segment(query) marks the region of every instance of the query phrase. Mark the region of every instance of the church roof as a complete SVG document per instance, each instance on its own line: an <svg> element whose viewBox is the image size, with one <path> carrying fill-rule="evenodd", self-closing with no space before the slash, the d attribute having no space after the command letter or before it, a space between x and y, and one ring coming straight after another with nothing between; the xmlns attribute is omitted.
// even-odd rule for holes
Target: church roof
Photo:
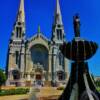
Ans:
<svg viewBox="0 0 100 100"><path fill-rule="evenodd" d="M28 39L29 42L36 40L34 39L42 38L44 41L49 42L50 40L40 32L40 33L35 34L35 35Z"/></svg>

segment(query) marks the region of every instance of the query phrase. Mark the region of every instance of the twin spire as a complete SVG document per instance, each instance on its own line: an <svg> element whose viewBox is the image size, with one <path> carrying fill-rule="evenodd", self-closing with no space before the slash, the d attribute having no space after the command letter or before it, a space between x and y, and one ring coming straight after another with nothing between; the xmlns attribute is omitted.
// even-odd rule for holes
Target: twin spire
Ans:
<svg viewBox="0 0 100 100"><path fill-rule="evenodd" d="M61 13L60 7L59 0L56 0L56 7L55 14L54 25L63 25ZM17 22L20 22L25 24L25 17L24 4L24 0L20 0L20 4L18 13L17 18Z"/></svg>
<svg viewBox="0 0 100 100"><path fill-rule="evenodd" d="M59 0L56 0L56 5L55 18L54 24L58 24L62 25L63 23L62 24L62 19L60 7ZM25 22L25 18L24 5L24 0L20 0L20 5L18 13L18 20L22 22Z"/></svg>
<svg viewBox="0 0 100 100"><path fill-rule="evenodd" d="M12 34L12 38L14 39L18 39L16 38L20 39L19 38L21 39L25 37L25 18L24 5L24 0L20 0L20 4L18 12L16 21L14 25L14 28Z"/></svg>
<svg viewBox="0 0 100 100"><path fill-rule="evenodd" d="M60 7L59 0L56 0L56 7L55 16L55 20L54 24L58 24L63 25L61 13Z"/></svg>
<svg viewBox="0 0 100 100"><path fill-rule="evenodd" d="M18 21L23 22L25 22L25 18L24 5L24 0L20 0L20 5L18 13Z"/></svg>

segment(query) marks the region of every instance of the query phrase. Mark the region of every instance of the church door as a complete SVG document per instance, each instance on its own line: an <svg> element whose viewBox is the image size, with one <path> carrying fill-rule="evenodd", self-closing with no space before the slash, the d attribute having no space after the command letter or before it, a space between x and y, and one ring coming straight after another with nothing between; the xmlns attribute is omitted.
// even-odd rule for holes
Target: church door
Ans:
<svg viewBox="0 0 100 100"><path fill-rule="evenodd" d="M64 75L63 71L59 71L58 74L58 80L61 81L64 79Z"/></svg>
<svg viewBox="0 0 100 100"><path fill-rule="evenodd" d="M36 76L36 80L42 80L42 75L38 74Z"/></svg>
<svg viewBox="0 0 100 100"><path fill-rule="evenodd" d="M42 84L42 75L40 74L36 74L36 84L41 86Z"/></svg>

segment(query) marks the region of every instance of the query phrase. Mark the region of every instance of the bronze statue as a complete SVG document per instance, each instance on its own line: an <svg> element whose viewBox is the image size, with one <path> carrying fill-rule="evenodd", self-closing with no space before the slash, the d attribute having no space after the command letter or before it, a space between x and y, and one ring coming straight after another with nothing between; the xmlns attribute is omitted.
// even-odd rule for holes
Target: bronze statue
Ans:
<svg viewBox="0 0 100 100"><path fill-rule="evenodd" d="M75 36L76 37L80 37L80 19L78 15L77 13L77 15L73 17L74 30Z"/></svg>

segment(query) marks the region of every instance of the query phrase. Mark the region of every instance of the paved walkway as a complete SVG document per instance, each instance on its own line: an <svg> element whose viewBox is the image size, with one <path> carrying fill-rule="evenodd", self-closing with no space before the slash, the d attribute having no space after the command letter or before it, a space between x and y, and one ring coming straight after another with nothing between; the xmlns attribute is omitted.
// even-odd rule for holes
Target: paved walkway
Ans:
<svg viewBox="0 0 100 100"><path fill-rule="evenodd" d="M29 96L30 95L13 95L9 96L0 96L0 100L28 100Z"/></svg>
<svg viewBox="0 0 100 100"><path fill-rule="evenodd" d="M62 91L55 89L57 88L51 87L41 87L40 90L40 92L34 92L34 88L31 88L30 100L44 100L40 98L57 98L62 94ZM46 100L47 99L45 99L45 100ZM53 99L51 99L51 100L52 100Z"/></svg>
<svg viewBox="0 0 100 100"><path fill-rule="evenodd" d="M31 87L33 88L30 88L30 93L25 95L16 95L6 96L2 96L1 95L0 100L49 100L46 98L53 98L53 99L50 100L56 100L54 98L57 98L62 94L62 91L55 89L57 88L51 87L39 87L39 89L35 88Z"/></svg>

